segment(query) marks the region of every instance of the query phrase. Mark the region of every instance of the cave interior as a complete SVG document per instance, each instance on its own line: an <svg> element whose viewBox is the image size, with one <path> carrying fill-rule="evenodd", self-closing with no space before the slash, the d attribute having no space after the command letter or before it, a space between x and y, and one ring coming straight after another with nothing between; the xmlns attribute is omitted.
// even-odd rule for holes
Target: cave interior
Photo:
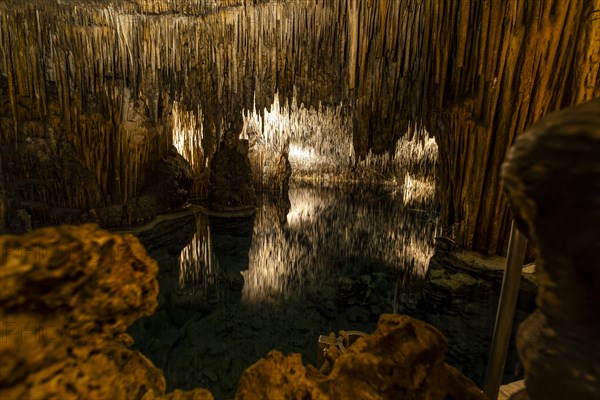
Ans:
<svg viewBox="0 0 600 400"><path fill-rule="evenodd" d="M7 295L0 294L1 354L12 362L0 370L0 395L10 398L240 398L290 398L292 392L315 398L397 398L397 389L376 388L372 397L346 381L353 373L344 370L346 349L324 362L321 346L339 347L329 332L376 332L363 342L376 347L388 332L381 321L417 330L453 366L429 371L449 398L480 398L487 366L513 217L500 175L512 145L530 127L548 115L600 96L600 0L477 1L377 0L0 0L0 276ZM514 348L517 327L535 308L539 283L535 273L539 243L529 241L502 383L522 380L526 372ZM305 364L329 367L327 378L312 378L300 361L268 352L301 353ZM294 385L269 379L282 366L305 371ZM445 398L428 383L419 383L413 398ZM102 338L93 347L79 330L87 323ZM381 316L404 313L434 326L433 330L411 322ZM48 334L49 325L62 327L70 333ZM40 334L21 337L33 323Z"/></svg>

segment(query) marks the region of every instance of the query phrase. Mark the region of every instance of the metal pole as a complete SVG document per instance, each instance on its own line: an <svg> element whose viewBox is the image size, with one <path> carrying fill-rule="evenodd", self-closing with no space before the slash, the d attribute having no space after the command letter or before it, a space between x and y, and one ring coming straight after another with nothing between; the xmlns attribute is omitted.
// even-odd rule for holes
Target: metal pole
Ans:
<svg viewBox="0 0 600 400"><path fill-rule="evenodd" d="M490 400L496 400L497 398L503 374L509 342L511 334L519 289L527 242L526 238L517 228L513 220L511 227L508 252L506 259L506 265L497 312L492 343L487 368L484 385L484 392Z"/></svg>

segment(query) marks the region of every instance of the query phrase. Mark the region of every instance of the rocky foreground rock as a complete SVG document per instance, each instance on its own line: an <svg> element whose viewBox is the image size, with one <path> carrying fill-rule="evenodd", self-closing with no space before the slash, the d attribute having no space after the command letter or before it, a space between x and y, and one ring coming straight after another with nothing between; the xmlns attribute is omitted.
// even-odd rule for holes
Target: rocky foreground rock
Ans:
<svg viewBox="0 0 600 400"><path fill-rule="evenodd" d="M136 319L153 313L157 305L158 287L156 277L159 268L134 236L109 234L92 224L78 227L43 228L21 236L0 236L0 324L2 336L0 343L0 399L85 398L140 399L213 399L206 389L165 393L166 383L163 373L140 353L129 348L133 341L125 331ZM375 333L357 340L345 353L330 353L327 370L318 371L313 367L303 365L299 354L283 355L275 350L246 370L239 384L236 398L244 399L486 399L480 390L459 372L443 362L448 342L436 328L408 316L382 315Z"/></svg>
<svg viewBox="0 0 600 400"><path fill-rule="evenodd" d="M600 308L600 271L598 231L600 216L600 97L593 100L545 117L526 131L516 142L503 168L502 178L516 223L536 247L536 275L540 285L537 298L537 309L519 328L517 347L526 372L526 388L531 399L600 399L600 320L597 315Z"/></svg>
<svg viewBox="0 0 600 400"><path fill-rule="evenodd" d="M345 352L330 358L331 365L327 374L323 374L310 365L304 367L299 354L284 355L274 350L263 359L245 371L239 383L237 398L246 400L263 399L444 399L474 399L487 399L474 384L454 368L444 363L447 341L441 332L430 325L405 315L383 314L380 319L377 330L372 334L358 340Z"/></svg>
<svg viewBox="0 0 600 400"><path fill-rule="evenodd" d="M77 227L42 228L22 236L0 236L0 323L2 339L0 343L0 399L90 399L212 399L209 391L198 389L188 393L176 392L165 395L166 383L162 372L140 353L127 348L133 340L124 332L136 319L152 313L156 307L158 287L156 280L158 265L149 258L137 239L131 235L114 235L101 230L95 224Z"/></svg>

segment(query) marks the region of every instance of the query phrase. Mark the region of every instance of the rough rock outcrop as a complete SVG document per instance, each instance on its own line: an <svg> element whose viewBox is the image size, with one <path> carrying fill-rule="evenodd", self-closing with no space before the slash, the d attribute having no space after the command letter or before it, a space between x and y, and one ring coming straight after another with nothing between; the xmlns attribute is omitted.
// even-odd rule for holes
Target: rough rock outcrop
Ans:
<svg viewBox="0 0 600 400"><path fill-rule="evenodd" d="M19 143L0 147L0 170L3 174L8 228L16 232L22 232L36 226L41 219L49 220L56 214L60 214L64 222L68 222L78 217L82 210L86 211L104 206L105 200L94 175L85 167L81 156L70 143L49 138L34 138ZM29 224L23 221L29 219Z"/></svg>
<svg viewBox="0 0 600 400"><path fill-rule="evenodd" d="M133 198L120 200L112 199L103 192L95 176L85 167L81 156L70 143L48 138L37 138L33 137L22 143L0 147L0 171L3 171L4 185L5 217L4 226L0 225L0 231L5 230L12 233L22 233L37 227L62 224L97 223L106 228L143 223L159 214L169 212L182 206L188 199L194 179L188 162L173 147L167 156L159 162L152 171L153 178L140 194Z"/></svg>
<svg viewBox="0 0 600 400"><path fill-rule="evenodd" d="M385 314L380 318L377 331L370 335L359 339L333 361L331 372L326 376L311 366L304 366L298 353L286 357L275 350L244 372L238 387L237 398L246 400L272 398L305 399L436 399L482 399L486 398L474 384L453 368L443 363L447 344L445 337L438 330L427 324L407 316Z"/></svg>
<svg viewBox="0 0 600 400"><path fill-rule="evenodd" d="M255 208L257 201L252 180L252 174L248 154L248 140L238 139L241 126L235 126L226 131L220 144L211 161L208 197L209 206L211 210L220 211L236 211L251 210Z"/></svg>
<svg viewBox="0 0 600 400"><path fill-rule="evenodd" d="M162 372L153 366L143 355L128 348L132 341L125 331L135 320L154 311L158 288L156 280L157 264L148 257L136 238L130 235L113 235L99 229L92 224L77 227L43 228L21 236L0 236L0 325L2 337L0 344L0 398L20 398L34 399L51 398L71 399L80 398L147 399L212 399L211 393L198 389L190 393L176 392L164 396L166 384Z"/></svg>
<svg viewBox="0 0 600 400"><path fill-rule="evenodd" d="M531 399L585 399L600 398L600 364L597 356L600 352L600 320L597 313L600 308L600 272L598 226L600 217L600 102L599 98L549 116L530 128L516 142L503 169L503 178L509 201L519 227L535 245L537 253L536 266L537 278L540 285L537 300L538 309L520 327L517 346L526 371L526 387Z"/></svg>
<svg viewBox="0 0 600 400"><path fill-rule="evenodd" d="M152 172L153 178L146 191L152 193L156 193L159 205L164 209L172 210L182 206L188 199L194 180L192 169L189 163L177 151L175 147L171 147L168 156L161 161Z"/></svg>
<svg viewBox="0 0 600 400"><path fill-rule="evenodd" d="M90 224L78 227L43 228L21 236L0 236L0 325L2 336L0 343L0 398L57 398L198 399L211 399L212 395L203 389L165 394L166 383L162 372L140 353L129 349L132 340L125 330L138 318L153 313L157 305L157 264L150 258L134 236L109 234ZM376 332L355 342L346 353L330 356L329 373L322 373L310 366L303 366L299 355L284 356L274 352L247 370L240 381L237 397L241 399L270 398L363 399L485 399L480 391L459 372L445 364L446 340L438 330L427 324L406 316L383 315ZM192 324L184 328L193 332L194 339L205 346L207 329L193 330Z"/></svg>

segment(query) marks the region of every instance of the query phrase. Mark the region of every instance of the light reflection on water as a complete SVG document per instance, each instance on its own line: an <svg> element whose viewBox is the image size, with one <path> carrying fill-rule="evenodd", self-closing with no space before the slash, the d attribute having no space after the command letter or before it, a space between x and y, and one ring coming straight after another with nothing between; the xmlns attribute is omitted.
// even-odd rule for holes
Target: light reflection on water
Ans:
<svg viewBox="0 0 600 400"><path fill-rule="evenodd" d="M199 285L206 287L207 285L216 284L218 276L219 270L218 262L214 254L210 227L207 218L197 212L195 216L196 224L196 231L190 243L183 248L180 253L178 258L179 270L179 282L180 286L192 285L192 287Z"/></svg>
<svg viewBox="0 0 600 400"><path fill-rule="evenodd" d="M431 212L404 206L406 194L396 190L384 190L365 192L358 189L349 190L308 187L290 187L289 202L271 200L267 194L262 197L255 217L247 266L240 271L244 279L241 300L243 304L282 304L292 301L301 301L319 291L325 283L335 284L335 280L348 269L352 269L357 264L376 264L381 268L405 272L422 277L426 274L429 260L433 254L433 241L437 231L437 220ZM199 290L218 284L219 264L215 257L209 220L200 213L196 217L196 233L193 239L179 254L179 281L182 286L192 286Z"/></svg>

